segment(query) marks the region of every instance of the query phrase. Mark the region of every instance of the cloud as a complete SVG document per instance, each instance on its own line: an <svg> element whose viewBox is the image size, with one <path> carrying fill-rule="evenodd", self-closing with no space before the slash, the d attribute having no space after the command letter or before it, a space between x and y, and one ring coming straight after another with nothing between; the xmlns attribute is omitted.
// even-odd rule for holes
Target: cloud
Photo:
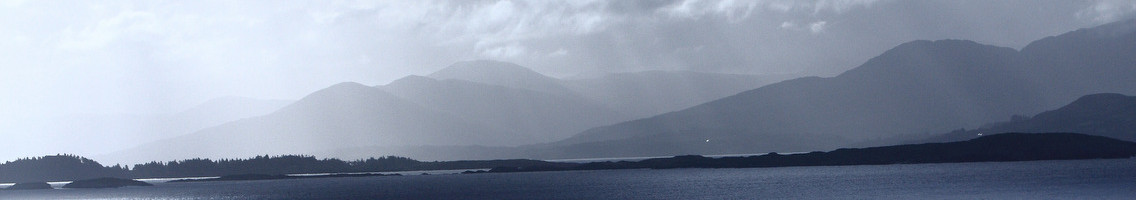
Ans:
<svg viewBox="0 0 1136 200"><path fill-rule="evenodd" d="M797 27L798 26L794 23L789 21L785 21L784 23L783 21L779 27L783 29L796 29Z"/></svg>
<svg viewBox="0 0 1136 200"><path fill-rule="evenodd" d="M527 50L523 43L527 41L561 36L584 35L602 31L620 20L618 16L608 13L606 9L608 5L599 1L574 1L564 2L542 1L496 1L487 3L451 4L444 4L441 12L433 12L426 15L438 15L426 18L441 19L438 21L422 24L417 28L434 32L432 36L439 39L441 45L462 44L473 44L478 54L498 58L528 54L520 51Z"/></svg>
<svg viewBox="0 0 1136 200"><path fill-rule="evenodd" d="M837 1L823 0L808 2L781 0L762 0L752 1L730 0L626 1L551 1L529 0L455 2L449 1L426 1L422 3L403 3L370 5L365 7L377 10L387 22L380 22L396 29L411 27L419 34L426 33L427 39L436 41L436 46L457 46L472 45L473 55L465 59L513 59L567 48L563 45L550 45L546 40L561 38L583 38L632 27L662 25L701 20L721 21L730 24L743 24L752 20L757 13L769 12L787 16L833 12L843 12L875 3L877 1ZM792 29L821 34L827 27L824 19L811 19L812 23ZM338 16L344 14L319 14L314 16ZM408 7L398 10L387 7Z"/></svg>
<svg viewBox="0 0 1136 200"><path fill-rule="evenodd" d="M0 0L0 6L7 7L17 7L24 3L27 0Z"/></svg>
<svg viewBox="0 0 1136 200"><path fill-rule="evenodd" d="M780 24L779 28L784 30L799 31L807 31L813 34L819 34L824 32L827 27L828 23L827 21L817 21L809 23L805 26L797 25L799 24L789 21L785 21Z"/></svg>
<svg viewBox="0 0 1136 200"><path fill-rule="evenodd" d="M855 66L876 52L911 39L961 38L1019 47L1035 37L1051 35L1132 15L1133 1L1052 2L1008 1L980 5L946 1L829 0L637 0L603 1L491 0L469 1L430 0L416 1L129 1L65 2L39 1L3 1L0 14L0 57L4 81L42 83L67 92L27 94L19 102L36 102L48 99L73 99L102 92L108 105L41 106L61 110L80 110L90 107L108 108L91 112L157 110L173 110L217 96L240 95L291 100L328 85L347 80L377 85L411 74L424 74L461 60L498 59L522 64L541 72L562 75L585 73L669 69L739 73L810 72L831 74ZM1011 9L1025 6L1048 8L1043 12ZM147 98L147 102L118 103L120 99ZM816 59L816 49L825 49L827 59Z"/></svg>
<svg viewBox="0 0 1136 200"><path fill-rule="evenodd" d="M557 49L556 51L552 52L547 55L549 57L561 57L569 55L568 51L566 49L560 48L562 49Z"/></svg>
<svg viewBox="0 0 1136 200"><path fill-rule="evenodd" d="M843 13L854 8L861 7L866 7L870 6L879 0L819 0L815 2L813 7L814 13L818 13L824 11L828 11L836 13Z"/></svg>
<svg viewBox="0 0 1136 200"><path fill-rule="evenodd" d="M1077 12L1076 16L1080 18L1087 19L1099 24L1111 22L1127 17L1131 17L1136 11L1136 1L1126 0L1099 0L1087 7Z"/></svg>
<svg viewBox="0 0 1136 200"><path fill-rule="evenodd" d="M117 39L123 36L129 36L135 34L157 33L157 21L156 17L153 13L138 11L122 11L118 15L81 28L69 27L64 30L58 43L58 48L69 50L86 50L100 48Z"/></svg>
<svg viewBox="0 0 1136 200"><path fill-rule="evenodd" d="M712 15L724 17L727 21L736 23L749 17L755 10L761 1L750 1L720 0L716 1L710 0L686 0L672 5L661 11L673 17L686 18L700 18L707 15Z"/></svg>
<svg viewBox="0 0 1136 200"><path fill-rule="evenodd" d="M520 56L527 56L529 52L527 51L525 47L517 44L508 45L504 46L489 48L490 49L481 50L482 54L488 57L500 59L507 59Z"/></svg>
<svg viewBox="0 0 1136 200"><path fill-rule="evenodd" d="M818 22L814 22L809 25L809 30L813 33L815 34L823 32L825 30L827 22L825 21L816 21Z"/></svg>

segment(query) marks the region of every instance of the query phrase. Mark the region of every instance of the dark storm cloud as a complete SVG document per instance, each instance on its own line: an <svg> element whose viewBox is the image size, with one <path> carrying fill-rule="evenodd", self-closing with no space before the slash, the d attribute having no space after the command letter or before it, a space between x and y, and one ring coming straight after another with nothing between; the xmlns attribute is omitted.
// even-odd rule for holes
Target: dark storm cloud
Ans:
<svg viewBox="0 0 1136 200"><path fill-rule="evenodd" d="M730 4L725 1L682 1L641 7L621 5L612 7L632 7L623 9L610 9L612 16L623 16L620 21L599 32L583 35L572 35L549 42L541 41L527 41L520 43L528 49L566 49L572 59L551 63L529 58L514 59L532 66L550 67L545 70L567 73L590 70L629 71L661 68L740 73L802 73L812 75L832 75L855 66L874 55L903 42L921 39L968 39L990 44L1019 48L1034 40L1068 31L1116 20L1132 13L1133 1L832 1L803 2L799 1L748 1L738 4ZM697 5L686 8L682 5Z"/></svg>

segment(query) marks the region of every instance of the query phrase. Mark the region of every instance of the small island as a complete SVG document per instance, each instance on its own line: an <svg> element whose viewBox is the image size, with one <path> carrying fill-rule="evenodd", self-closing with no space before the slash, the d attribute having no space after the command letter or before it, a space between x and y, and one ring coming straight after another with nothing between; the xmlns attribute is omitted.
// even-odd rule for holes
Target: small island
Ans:
<svg viewBox="0 0 1136 200"><path fill-rule="evenodd" d="M103 178L100 178L74 181L63 186L63 188L116 188L130 186L152 186L152 184L140 181L130 179L112 178L107 177Z"/></svg>
<svg viewBox="0 0 1136 200"><path fill-rule="evenodd" d="M30 190L51 189L55 189L47 183L45 182L24 182L22 183L17 183L12 186L4 189L7 190Z"/></svg>

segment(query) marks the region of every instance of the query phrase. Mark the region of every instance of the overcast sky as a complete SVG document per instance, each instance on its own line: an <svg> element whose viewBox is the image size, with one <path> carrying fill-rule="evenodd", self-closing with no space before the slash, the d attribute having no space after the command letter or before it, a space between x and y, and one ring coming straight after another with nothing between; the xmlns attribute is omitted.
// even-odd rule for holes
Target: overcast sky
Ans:
<svg viewBox="0 0 1136 200"><path fill-rule="evenodd" d="M917 39L966 39L1019 49L1032 40L1130 17L1136 12L1136 0L970 1L894 1L882 0L782 1L774 0L596 1L322 1L172 1L152 0L130 1L40 1L0 0L0 111L0 120L14 120L29 116L80 113L169 113L221 96L240 96L270 99L297 99L313 91L347 80L375 86L411 74L426 74L461 60L490 59L514 62L552 76L658 69L757 74L786 73L828 76L847 70L898 44Z"/></svg>

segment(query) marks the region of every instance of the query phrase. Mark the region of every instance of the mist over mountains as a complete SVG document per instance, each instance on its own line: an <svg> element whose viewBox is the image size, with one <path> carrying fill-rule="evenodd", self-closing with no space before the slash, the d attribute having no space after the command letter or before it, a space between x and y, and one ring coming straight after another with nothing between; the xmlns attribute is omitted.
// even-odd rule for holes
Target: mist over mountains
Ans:
<svg viewBox="0 0 1136 200"><path fill-rule="evenodd" d="M569 80L563 81L566 86L579 93L635 118L643 118L686 108L720 98L732 95L761 86L793 78L791 75L745 75L708 73L685 71L660 71L656 70L632 73L616 73L598 77Z"/></svg>
<svg viewBox="0 0 1136 200"><path fill-rule="evenodd" d="M804 151L832 149L858 142L905 134L945 132L954 129L978 126L985 123L1004 120L1015 114L1029 115L1058 107L1083 95L1106 91L1129 94L1136 93L1136 59L1136 20L1128 20L1076 31L1036 41L1019 51L961 40L915 41L900 45L868 61L862 65L832 78L801 78L773 84L676 112L593 129L552 145L562 149L551 151L560 154L552 157L595 156L631 156L687 154L719 154L779 151Z"/></svg>
<svg viewBox="0 0 1136 200"><path fill-rule="evenodd" d="M81 114L60 116L37 120L28 120L38 122L16 124L0 129L8 133L33 135L34 141L24 141L52 147L53 152L22 152L38 154L51 154L59 152L89 152L106 153L119 150L124 146L131 146L191 133L201 129L215 126L236 120L268 114L293 102L286 100L270 100L241 97L223 97L210 100L177 113L161 114ZM15 152L30 151L24 149L11 149L7 152ZM0 140L0 145L9 146L4 143L12 140ZM94 144L90 141L103 141Z"/></svg>
<svg viewBox="0 0 1136 200"><path fill-rule="evenodd" d="M500 131L518 134L527 140L508 143L504 145L515 145L554 141L566 138L587 128L632 119L623 114L590 100L567 94L555 94L453 79L437 80L426 77L410 76L393 82L380 88L406 100L443 111L467 120L493 127Z"/></svg>
<svg viewBox="0 0 1136 200"><path fill-rule="evenodd" d="M1015 115L1032 115L1059 107L1085 95L1103 92L1136 94L1136 40L1136 20L1128 20L1041 39L1019 50L962 40L912 41L895 47L836 77L807 77L783 81L786 77L670 71L646 71L567 80L549 77L513 63L481 60L457 63L426 76L408 76L385 85L369 86L353 83L341 83L313 93L269 115L239 120L100 157L114 163L200 157L207 158L242 157L269 154L311 154L348 159L376 155L401 155L422 159L561 158L637 156L666 156L684 154L722 154L827 150L898 138L914 138L1006 120Z"/></svg>
<svg viewBox="0 0 1136 200"><path fill-rule="evenodd" d="M674 71L654 71L614 74L594 78L567 80L552 78L515 64L495 61L478 60L457 63L427 76L408 76L385 85L367 86L356 83L342 83L313 93L296 102L266 116L240 120L174 138L146 144L97 158L104 160L122 162L142 162L171 158L218 158L278 154L306 153L339 157L364 157L370 154L404 154L409 153L438 154L427 158L451 157L453 151L441 151L433 148L465 146L513 146L553 142L570 137L587 129L672 111L730 95L787 78L782 76L737 75ZM176 149L195 149L191 151L180 151Z"/></svg>

